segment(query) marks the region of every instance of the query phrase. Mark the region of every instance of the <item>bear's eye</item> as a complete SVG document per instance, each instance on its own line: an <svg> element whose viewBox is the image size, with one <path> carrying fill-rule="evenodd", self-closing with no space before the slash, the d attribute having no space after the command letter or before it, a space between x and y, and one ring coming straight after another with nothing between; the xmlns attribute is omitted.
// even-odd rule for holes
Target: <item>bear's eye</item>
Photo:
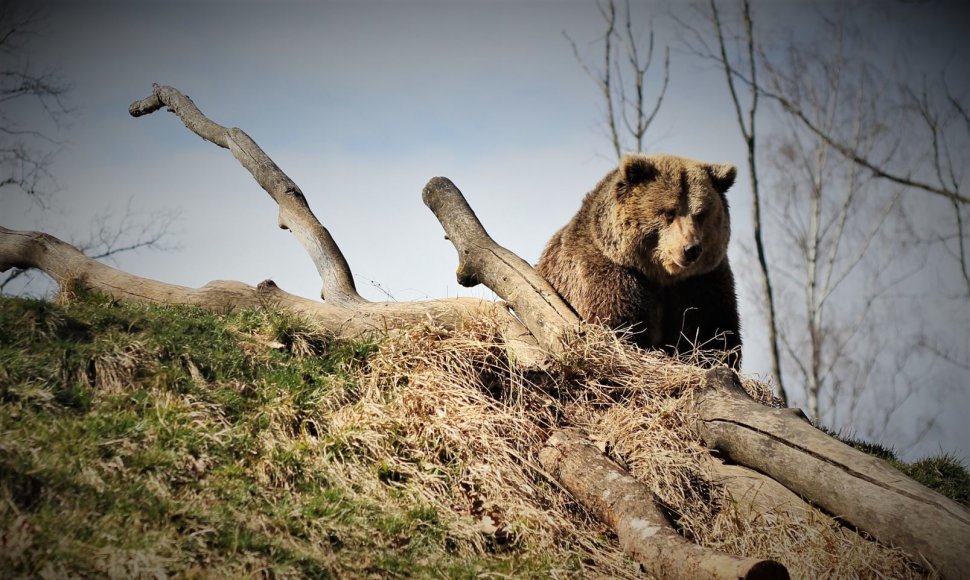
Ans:
<svg viewBox="0 0 970 580"><path fill-rule="evenodd" d="M706 217L707 217L708 213L706 210L701 210L694 214L692 218L696 221L695 222L699 223L703 222Z"/></svg>
<svg viewBox="0 0 970 580"><path fill-rule="evenodd" d="M662 210L661 214L668 225L675 219L676 215L676 211L672 209Z"/></svg>

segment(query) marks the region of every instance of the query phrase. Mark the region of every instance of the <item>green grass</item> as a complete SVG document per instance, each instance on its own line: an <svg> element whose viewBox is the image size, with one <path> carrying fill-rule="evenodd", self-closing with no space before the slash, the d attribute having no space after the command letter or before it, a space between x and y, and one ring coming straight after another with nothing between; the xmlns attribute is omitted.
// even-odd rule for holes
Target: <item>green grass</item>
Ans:
<svg viewBox="0 0 970 580"><path fill-rule="evenodd" d="M924 458L911 463L903 462L897 455L893 449L844 434L828 432L833 436L850 446L878 458L885 460L911 478L923 485L966 506L970 506L970 472L953 456L946 454Z"/></svg>
<svg viewBox="0 0 970 580"><path fill-rule="evenodd" d="M371 480L343 488L328 475L344 460L367 461L351 442L319 434L326 398L339 389L344 402L355 393L354 377L376 347L372 344L335 342L298 319L259 311L240 311L221 315L195 308L122 305L94 296L84 296L65 306L37 300L0 298L0 565L5 577L156 577L160 575L194 577L267 576L279 577L420 576L474 577L485 572L542 577L564 565L526 547L501 553L472 555L456 550L439 513L412 494L396 490L401 477L387 462L374 460ZM378 495L367 492L376 486L387 491Z"/></svg>

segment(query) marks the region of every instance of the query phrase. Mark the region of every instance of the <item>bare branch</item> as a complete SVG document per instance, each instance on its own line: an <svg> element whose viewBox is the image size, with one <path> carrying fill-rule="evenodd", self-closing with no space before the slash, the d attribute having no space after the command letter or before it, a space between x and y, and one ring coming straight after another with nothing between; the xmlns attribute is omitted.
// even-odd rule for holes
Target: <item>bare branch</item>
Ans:
<svg viewBox="0 0 970 580"><path fill-rule="evenodd" d="M594 82L600 93L605 107L604 116L610 142L617 160L621 157L628 138L637 152L643 150L647 131L654 120L664 99L669 83L669 48L665 49L664 78L658 95L649 111L647 105L647 74L653 61L654 43L654 33L650 31L646 56L642 53L638 36L634 29L630 3L626 1L622 24L618 24L615 0L597 1L597 8L606 26L606 31L602 38L603 46L602 69L596 70L582 58L575 42L564 32L564 36L569 40L575 57L583 69ZM620 59L619 47L623 49L626 59Z"/></svg>
<svg viewBox="0 0 970 580"><path fill-rule="evenodd" d="M894 172L872 160L863 153L854 150L828 133L809 117L805 113L794 101L774 91L766 89L763 85L754 85L750 78L734 69L731 74L744 82L763 96L772 100L778 104L788 113L797 119L810 131L842 155L853 162L869 170L875 176L905 186L954 201L960 204L970 204L970 198L959 192L946 187L942 187L905 175Z"/></svg>
<svg viewBox="0 0 970 580"><path fill-rule="evenodd" d="M488 235L461 193L451 181L443 177L435 177L430 180L423 190L422 198L441 223L446 233L446 238L454 244L459 255L457 278L459 284L468 287L484 284L509 303L517 315L545 349L553 353L561 353L566 340L578 331L580 319L558 294L553 287L526 262L510 251L499 245Z"/></svg>
<svg viewBox="0 0 970 580"><path fill-rule="evenodd" d="M922 82L922 92L917 96L909 86L903 86L903 93L910 107L915 110L925 125L930 137L934 173L940 186L958 191L960 186L951 152L945 134L947 122L941 119L941 115L931 104L925 76ZM956 258L967 290L967 295L970 296L970 268L966 246L966 235L961 204L955 199L950 199L957 228L956 242L957 246ZM958 118L963 118L965 123L970 123L962 104L952 94L944 78L942 82L947 101L952 107Z"/></svg>
<svg viewBox="0 0 970 580"><path fill-rule="evenodd" d="M301 190L259 147L246 133L237 128L228 129L213 122L203 115L193 102L174 88L155 84L151 96L131 104L129 111L132 116L137 117L154 112L165 106L175 113L189 129L204 139L229 150L279 206L279 226L292 232L313 260L323 284L321 296L329 301L340 304L364 301L356 291L349 266L330 234L312 213Z"/></svg>
<svg viewBox="0 0 970 580"><path fill-rule="evenodd" d="M14 267L9 270L4 278L0 282L0 295L2 295L9 284L29 272L28 269Z"/></svg>
<svg viewBox="0 0 970 580"><path fill-rule="evenodd" d="M56 185L51 171L51 167L56 151L42 151L29 148L25 144L18 142L8 146L0 146L0 171L4 176L0 181L0 196L4 193L4 189L12 189L26 196L43 209L47 209L51 196L56 192Z"/></svg>
<svg viewBox="0 0 970 580"><path fill-rule="evenodd" d="M26 8L15 2L4 2L0 10L0 53L5 56L0 75L0 105L6 106L15 101L26 101L33 107L40 107L54 123L59 124L61 116L70 110L63 100L70 88L69 84L52 72L40 73L32 67L28 57L28 40L41 24L42 14L38 8ZM50 171L50 165L59 145L55 139L39 131L19 126L22 120L0 111L0 194L5 195L15 192L25 195L42 208L46 208L50 197L57 188Z"/></svg>
<svg viewBox="0 0 970 580"><path fill-rule="evenodd" d="M757 166L756 122L758 108L758 91L752 90L746 118L742 110L741 99L734 81L734 66L728 55L724 28L715 0L709 0L710 20L717 39L717 53L709 52L706 57L716 61L724 72L735 113L738 126L747 148L752 194L752 227L759 267L763 306L768 324L769 346L771 357L771 373L780 398L787 404L788 395L782 375L779 348L778 325L774 291L764 244L761 211L760 179ZM747 64L750 78L756 79L754 27L748 0L742 2L745 35Z"/></svg>
<svg viewBox="0 0 970 580"><path fill-rule="evenodd" d="M79 249L93 259L113 258L119 255L145 249L168 251L177 247L166 242L172 233L172 228L181 215L178 211L158 211L149 216L139 216L132 208L132 202L130 198L120 218L115 218L109 211L96 216L93 222L93 232L88 240L74 244Z"/></svg>
<svg viewBox="0 0 970 580"><path fill-rule="evenodd" d="M606 107L606 122L610 141L618 160L622 153L617 123L617 119L614 109L614 88L612 76L613 70L612 60L613 54L613 38L615 34L616 12L614 0L607 0L605 5L597 1L597 8L606 25L606 31L602 38L604 44L603 61L603 68L598 72L593 70L585 61L580 54L577 45L564 30L563 34L571 44L575 58L586 73L594 82L600 91Z"/></svg>

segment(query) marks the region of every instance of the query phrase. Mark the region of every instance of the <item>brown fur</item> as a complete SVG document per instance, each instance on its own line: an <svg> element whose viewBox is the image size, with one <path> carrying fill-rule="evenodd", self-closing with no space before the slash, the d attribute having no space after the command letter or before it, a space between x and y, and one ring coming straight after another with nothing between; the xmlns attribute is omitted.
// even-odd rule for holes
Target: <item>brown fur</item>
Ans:
<svg viewBox="0 0 970 580"><path fill-rule="evenodd" d="M642 347L663 348L671 353L690 351L694 345L705 350L730 351L729 364L740 368L740 335L733 276L726 256L731 227L725 193L735 180L736 170L732 165L715 165L668 155L629 155L586 196L576 216L550 239L536 268L584 319L634 331L633 339Z"/></svg>

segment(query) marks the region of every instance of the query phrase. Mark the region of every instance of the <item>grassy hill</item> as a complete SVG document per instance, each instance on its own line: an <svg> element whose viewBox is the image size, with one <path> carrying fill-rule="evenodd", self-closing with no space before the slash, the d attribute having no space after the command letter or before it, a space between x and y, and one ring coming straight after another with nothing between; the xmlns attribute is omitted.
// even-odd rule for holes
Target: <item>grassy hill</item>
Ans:
<svg viewBox="0 0 970 580"><path fill-rule="evenodd" d="M337 343L307 322L261 310L216 314L198 309L123 305L86 295L64 304L0 297L0 570L10 577L319 577L636 576L639 568L621 554L610 531L588 516L537 469L534 455L552 424L581 424L656 490L687 535L718 549L777 557L804 574L836 572L858 557L875 573L919 577L921 572L895 552L846 534L837 524L820 516L818 528L804 533L791 527L747 537L724 502L689 459L700 448L689 441L690 429L670 395L659 387L619 391L603 377L632 372L623 361L605 362L580 352L543 377L528 377L512 368L487 323L456 334L421 328L377 343ZM970 479L960 464L941 456L914 466L898 464L963 503L970 501Z"/></svg>

